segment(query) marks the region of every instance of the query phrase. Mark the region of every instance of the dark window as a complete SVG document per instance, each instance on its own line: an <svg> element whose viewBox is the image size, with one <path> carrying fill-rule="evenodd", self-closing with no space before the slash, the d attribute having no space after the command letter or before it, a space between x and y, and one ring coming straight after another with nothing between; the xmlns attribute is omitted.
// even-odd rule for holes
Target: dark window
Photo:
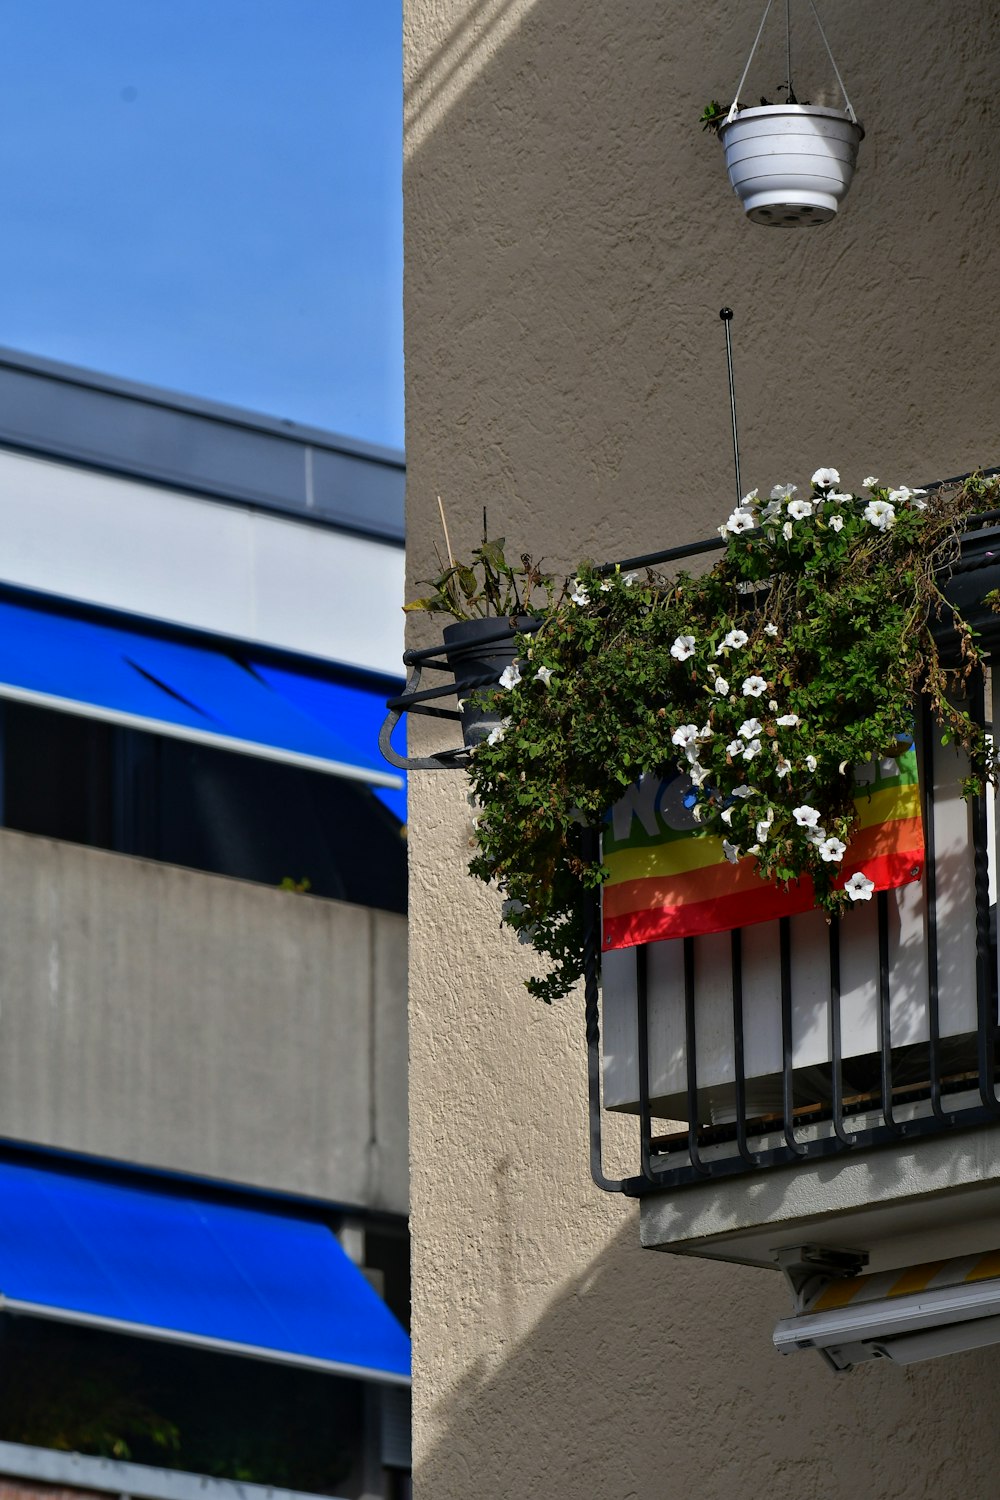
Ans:
<svg viewBox="0 0 1000 1500"><path fill-rule="evenodd" d="M2 707L2 820L7 827L276 886L288 878L317 895L399 912L406 907L406 847L402 826L366 785L341 778L9 701Z"/></svg>

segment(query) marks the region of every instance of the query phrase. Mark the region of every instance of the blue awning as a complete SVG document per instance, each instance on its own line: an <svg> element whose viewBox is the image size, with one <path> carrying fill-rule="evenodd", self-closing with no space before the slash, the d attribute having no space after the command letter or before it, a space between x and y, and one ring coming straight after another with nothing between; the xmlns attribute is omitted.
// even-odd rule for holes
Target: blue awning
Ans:
<svg viewBox="0 0 1000 1500"><path fill-rule="evenodd" d="M321 1223L139 1186L109 1182L69 1171L0 1162L0 1308L340 1374L408 1385L411 1353L406 1332L340 1246L333 1232Z"/></svg>
<svg viewBox="0 0 1000 1500"><path fill-rule="evenodd" d="M376 788L401 789L404 781L377 756L377 725L384 716L385 692L287 667L276 669L240 649L162 638L139 629L0 598L0 696L280 761L363 781Z"/></svg>

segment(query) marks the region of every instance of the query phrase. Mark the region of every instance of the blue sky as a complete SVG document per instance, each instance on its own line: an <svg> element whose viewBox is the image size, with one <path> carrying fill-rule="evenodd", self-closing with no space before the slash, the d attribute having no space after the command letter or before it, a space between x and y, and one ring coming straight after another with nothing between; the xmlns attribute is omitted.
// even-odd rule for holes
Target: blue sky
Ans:
<svg viewBox="0 0 1000 1500"><path fill-rule="evenodd" d="M0 344L395 446L402 446L401 0L7 0L0 14Z"/></svg>

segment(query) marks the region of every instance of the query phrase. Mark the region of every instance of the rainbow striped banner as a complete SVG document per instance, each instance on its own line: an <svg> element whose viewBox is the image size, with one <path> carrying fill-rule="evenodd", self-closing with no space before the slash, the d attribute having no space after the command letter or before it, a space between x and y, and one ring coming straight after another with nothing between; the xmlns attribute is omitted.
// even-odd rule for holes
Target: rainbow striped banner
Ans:
<svg viewBox="0 0 1000 1500"><path fill-rule="evenodd" d="M814 905L812 881L806 876L785 890L757 876L753 857L745 857L733 866L724 857L721 836L703 830L693 819L690 778L679 773L666 780L644 777L611 810L603 836L603 861L609 875L603 888L602 946L605 951L655 941L720 932L809 911ZM899 755L858 769L855 802L859 823L840 871L838 885L860 870L881 891L922 879L925 859L916 756L912 745Z"/></svg>

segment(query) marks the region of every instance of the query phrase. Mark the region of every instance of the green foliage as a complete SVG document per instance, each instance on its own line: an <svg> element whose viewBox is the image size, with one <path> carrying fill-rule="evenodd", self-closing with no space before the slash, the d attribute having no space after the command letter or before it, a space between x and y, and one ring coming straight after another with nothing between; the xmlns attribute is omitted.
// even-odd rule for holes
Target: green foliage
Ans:
<svg viewBox="0 0 1000 1500"><path fill-rule="evenodd" d="M300 894L308 893L311 889L311 882L309 878L304 876L299 881L290 876L284 876L280 882L278 888L283 891Z"/></svg>
<svg viewBox="0 0 1000 1500"><path fill-rule="evenodd" d="M703 130L717 132L724 121L728 112L718 100L713 99L705 107L698 121L702 126Z"/></svg>
<svg viewBox="0 0 1000 1500"><path fill-rule="evenodd" d="M472 554L471 564L453 562L434 579L422 581L422 585L432 588L434 592L403 605L406 612L421 611L447 614L458 620L494 616L499 618L522 614L542 601L550 607L554 600L552 580L535 565L528 554L522 555L519 567L508 561L505 552L505 538L484 541Z"/></svg>
<svg viewBox="0 0 1000 1500"><path fill-rule="evenodd" d="M995 499L996 483L977 479L928 503L922 493L866 481L867 494L841 494L836 470L818 470L807 499L795 499L795 486L776 486L767 503L754 490L721 528L727 550L704 576L604 575L587 565L539 615L540 629L519 639L519 680L489 695L503 723L471 757L469 774L479 811L472 875L498 885L504 897L503 920L553 964L548 972L529 981L529 991L548 1002L564 994L582 972L584 892L601 884L602 867L583 851L582 828L599 829L610 807L639 776L687 772L695 785L695 815L706 831L723 837L727 859L754 858L758 874L780 886L808 875L819 905L830 915L849 905L838 873L856 826L852 767L888 755L911 726L915 693L927 694L938 725L969 753L973 786L992 776L993 761L982 729L953 701L982 662L972 632L945 601L939 580L956 553L965 518L983 499ZM940 621L958 635L955 662L943 662L931 628Z"/></svg>

